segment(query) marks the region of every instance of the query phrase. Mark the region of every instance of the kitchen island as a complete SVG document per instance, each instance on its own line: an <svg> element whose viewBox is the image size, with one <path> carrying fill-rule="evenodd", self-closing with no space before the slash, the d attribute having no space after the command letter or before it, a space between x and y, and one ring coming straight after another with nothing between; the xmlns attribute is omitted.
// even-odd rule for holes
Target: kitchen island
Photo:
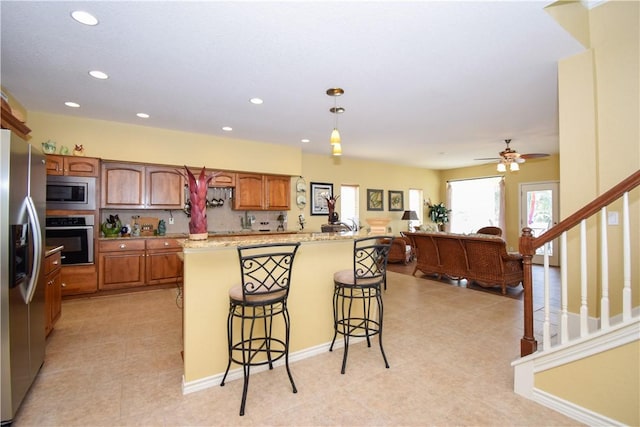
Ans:
<svg viewBox="0 0 640 427"><path fill-rule="evenodd" d="M332 309L333 283L333 273L338 270L352 268L353 238L362 237L355 233L285 233L279 234L217 237L200 241L184 240L182 256L184 263L183 323L184 372L183 381L183 394L219 385L228 362L226 325L229 306L228 290L240 282L240 270L236 246L266 243L287 242L302 242L293 264L291 289L288 299L288 307L291 319L290 361L300 360L327 351L333 336L333 313ZM233 365L227 380L242 378L242 370Z"/></svg>

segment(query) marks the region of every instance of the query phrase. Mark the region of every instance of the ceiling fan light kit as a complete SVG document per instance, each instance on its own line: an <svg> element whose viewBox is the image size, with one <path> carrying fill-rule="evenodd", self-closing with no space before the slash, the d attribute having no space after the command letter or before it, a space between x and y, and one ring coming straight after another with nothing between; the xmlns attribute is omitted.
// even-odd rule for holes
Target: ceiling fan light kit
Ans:
<svg viewBox="0 0 640 427"><path fill-rule="evenodd" d="M503 151L499 152L499 158L486 158L474 159L477 160L498 160L497 169L498 172L507 172L507 165L510 171L515 172L520 170L519 164L525 163L526 159L548 157L550 154L540 153L520 154L515 150L511 149L509 146L511 139L505 139L506 147Z"/></svg>

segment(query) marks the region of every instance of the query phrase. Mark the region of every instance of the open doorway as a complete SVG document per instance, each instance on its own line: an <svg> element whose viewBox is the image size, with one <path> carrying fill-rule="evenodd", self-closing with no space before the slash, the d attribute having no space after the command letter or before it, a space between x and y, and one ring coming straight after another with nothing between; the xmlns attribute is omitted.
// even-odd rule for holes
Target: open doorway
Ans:
<svg viewBox="0 0 640 427"><path fill-rule="evenodd" d="M534 237L537 237L552 227L557 224L559 215L558 194L559 185L558 182L540 182L532 183L520 184L520 228L528 227L532 229ZM559 253L558 238L548 243L549 264L553 266L559 266ZM544 247L539 247L531 261L536 264L543 264Z"/></svg>

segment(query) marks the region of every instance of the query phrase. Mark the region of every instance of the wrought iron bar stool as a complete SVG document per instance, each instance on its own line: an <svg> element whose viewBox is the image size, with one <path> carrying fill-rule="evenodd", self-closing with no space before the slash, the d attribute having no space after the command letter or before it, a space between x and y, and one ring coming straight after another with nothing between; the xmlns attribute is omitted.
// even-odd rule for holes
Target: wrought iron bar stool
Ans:
<svg viewBox="0 0 640 427"><path fill-rule="evenodd" d="M228 337L228 365L221 383L223 387L232 362L242 365L244 382L239 416L244 415L251 366L268 365L271 370L274 362L284 357L287 373L294 393L298 393L289 367L288 358L290 331L290 321L287 305L293 262L300 243L279 243L238 247L241 275L241 284L230 289L229 294L230 304L227 327ZM279 317L285 329L279 337L274 336L274 322ZM234 337L234 325L239 328L239 337Z"/></svg>
<svg viewBox="0 0 640 427"><path fill-rule="evenodd" d="M389 365L382 345L383 315L382 286L386 281L386 270L389 252L394 237L388 236L374 236L354 240L353 270L344 270L334 273L334 294L333 299L334 335L330 348L332 352L337 335L342 335L344 339L344 352L341 373L345 373L350 337L366 338L368 347L372 347L370 337L378 334L379 346L387 369Z"/></svg>

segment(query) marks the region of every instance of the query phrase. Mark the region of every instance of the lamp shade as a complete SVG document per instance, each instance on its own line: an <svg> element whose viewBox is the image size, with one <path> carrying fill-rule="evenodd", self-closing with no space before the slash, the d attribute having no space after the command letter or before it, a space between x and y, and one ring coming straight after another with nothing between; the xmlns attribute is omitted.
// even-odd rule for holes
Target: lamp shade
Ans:
<svg viewBox="0 0 640 427"><path fill-rule="evenodd" d="M342 143L341 142L341 138L339 132L337 128L334 128L332 132L331 131L330 142L333 145Z"/></svg>
<svg viewBox="0 0 640 427"><path fill-rule="evenodd" d="M418 220L418 218L416 212L412 210L405 210L401 219L404 220Z"/></svg>

